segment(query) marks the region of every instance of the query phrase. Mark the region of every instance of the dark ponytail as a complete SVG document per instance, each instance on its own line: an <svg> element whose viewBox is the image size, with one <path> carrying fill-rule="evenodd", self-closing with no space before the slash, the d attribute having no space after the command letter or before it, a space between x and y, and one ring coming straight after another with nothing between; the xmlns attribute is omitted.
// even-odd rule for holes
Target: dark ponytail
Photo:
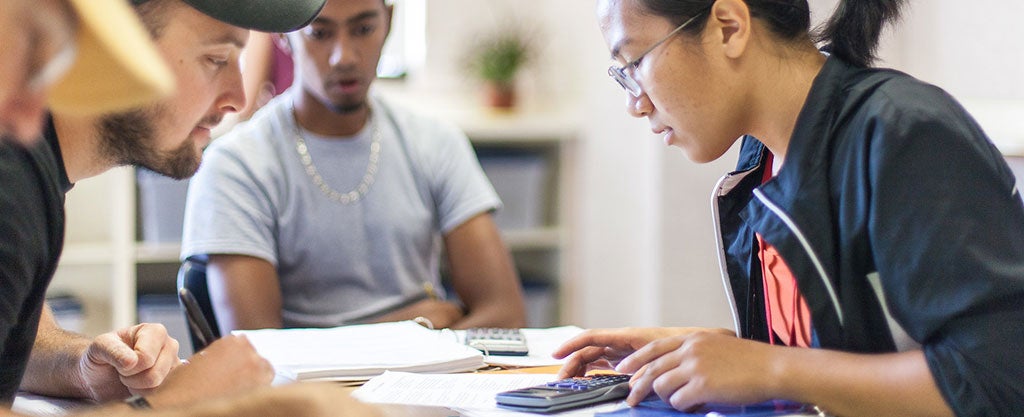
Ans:
<svg viewBox="0 0 1024 417"><path fill-rule="evenodd" d="M826 49L831 53L856 66L865 67L870 66L876 58L875 54L879 43L880 36L885 24L898 20L901 8L906 0L841 0L836 10L826 23L817 29L815 37L818 42L826 45Z"/></svg>
<svg viewBox="0 0 1024 417"><path fill-rule="evenodd" d="M816 30L812 39L825 45L831 53L856 66L867 67L874 61L882 29L886 23L898 20L900 9L907 0L841 0L835 12L828 21ZM810 30L810 14L807 0L745 0L752 17L761 19L774 34L785 40L795 41L808 38ZM639 0L642 9L649 14L663 17L677 25L698 14L713 4L714 0ZM703 30L707 20L707 15L699 17L685 32L696 34Z"/></svg>

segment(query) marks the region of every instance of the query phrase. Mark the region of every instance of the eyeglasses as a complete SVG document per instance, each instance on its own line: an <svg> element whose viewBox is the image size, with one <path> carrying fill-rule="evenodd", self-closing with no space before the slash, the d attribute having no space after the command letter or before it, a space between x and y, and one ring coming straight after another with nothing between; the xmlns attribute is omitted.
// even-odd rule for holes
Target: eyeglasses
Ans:
<svg viewBox="0 0 1024 417"><path fill-rule="evenodd" d="M640 63L644 57L666 41L678 33L704 13L711 9L708 7L698 13L673 30L663 38L655 43L633 60L620 67L612 65L608 69L608 74L634 97L639 97L643 92L641 87L632 74L638 68Z"/></svg>

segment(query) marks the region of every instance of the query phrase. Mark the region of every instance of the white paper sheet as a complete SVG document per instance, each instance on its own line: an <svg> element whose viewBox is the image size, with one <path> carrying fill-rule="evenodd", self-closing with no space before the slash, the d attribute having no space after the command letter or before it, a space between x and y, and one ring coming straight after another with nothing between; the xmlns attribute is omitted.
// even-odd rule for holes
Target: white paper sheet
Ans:
<svg viewBox="0 0 1024 417"><path fill-rule="evenodd" d="M475 373L453 374L417 374L401 372L387 372L371 379L353 393L354 396L366 402L410 405L470 408L483 407L496 408L495 395L500 392L541 384L554 380L556 376L552 374L493 374Z"/></svg>
<svg viewBox="0 0 1024 417"><path fill-rule="evenodd" d="M387 372L372 379L354 392L353 396L363 401L372 403L395 404L419 406L444 407L452 409L464 416L491 417L531 416L537 417L537 414L518 412L496 408L495 395L500 392L542 384L557 379L555 374L494 374L476 373L433 375L398 372ZM617 402L552 414L560 416L592 416L595 411L611 411L623 406L621 402Z"/></svg>
<svg viewBox="0 0 1024 417"><path fill-rule="evenodd" d="M18 413L35 416L63 416L69 414L70 411L76 408L84 408L92 404L82 400L56 398L23 392L18 392L11 407L11 410Z"/></svg>

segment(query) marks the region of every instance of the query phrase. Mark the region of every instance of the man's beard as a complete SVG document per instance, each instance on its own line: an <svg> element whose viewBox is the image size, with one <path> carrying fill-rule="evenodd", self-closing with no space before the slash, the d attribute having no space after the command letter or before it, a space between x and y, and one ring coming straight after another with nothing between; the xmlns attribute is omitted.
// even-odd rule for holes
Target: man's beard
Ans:
<svg viewBox="0 0 1024 417"><path fill-rule="evenodd" d="M191 141L185 141L180 147L167 151L161 151L155 147L157 130L154 125L154 120L158 120L165 111L164 107L152 107L145 109L138 109L104 116L99 123L102 156L118 165L131 165L143 167L174 179L185 179L190 177L198 170L200 158Z"/></svg>
<svg viewBox="0 0 1024 417"><path fill-rule="evenodd" d="M332 97L325 95L319 100L322 104L334 113L343 115L348 114L355 113L363 109L367 104L367 95L360 96L355 94L345 94L340 97ZM329 82L325 82L321 91L329 90ZM340 74L339 76L332 78L340 78ZM318 94L326 94L322 92Z"/></svg>
<svg viewBox="0 0 1024 417"><path fill-rule="evenodd" d="M360 100L355 100L338 103L339 102L331 102L328 106L331 111L337 114L347 114L354 113L360 110L366 106L366 99Z"/></svg>

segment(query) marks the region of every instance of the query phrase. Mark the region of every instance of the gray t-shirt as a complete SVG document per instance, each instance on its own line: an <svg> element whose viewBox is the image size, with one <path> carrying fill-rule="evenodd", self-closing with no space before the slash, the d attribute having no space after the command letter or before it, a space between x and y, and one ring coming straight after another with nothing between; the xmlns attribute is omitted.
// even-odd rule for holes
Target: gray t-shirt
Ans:
<svg viewBox="0 0 1024 417"><path fill-rule="evenodd" d="M440 289L439 268L443 235L474 216L500 208L501 203L479 165L467 137L456 128L402 109L375 94L371 96L372 117L365 129L351 138L326 138L302 131L314 166L328 186L341 194L357 188L368 168L373 129L380 128L379 169L365 195L356 203L345 205L328 197L313 181L296 150L298 132L292 109L292 89L271 101L250 120L215 141L205 152L202 167L190 183L185 214L182 259L201 254L240 254L265 259L277 267L283 299L283 322L286 327L327 327L341 325L397 307L425 296L424 282Z"/></svg>

